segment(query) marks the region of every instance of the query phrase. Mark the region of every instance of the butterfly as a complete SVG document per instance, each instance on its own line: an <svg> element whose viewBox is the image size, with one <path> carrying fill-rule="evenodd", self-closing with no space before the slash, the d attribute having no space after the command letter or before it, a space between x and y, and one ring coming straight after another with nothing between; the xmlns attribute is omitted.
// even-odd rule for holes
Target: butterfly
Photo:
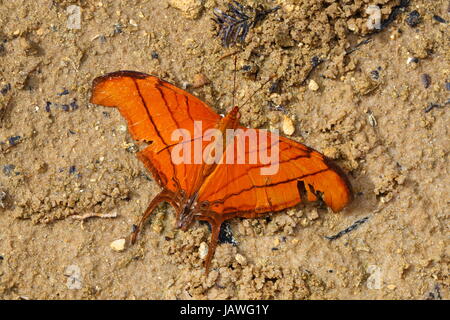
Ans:
<svg viewBox="0 0 450 320"><path fill-rule="evenodd" d="M176 209L176 226L186 231L195 220L208 222L211 227L211 239L205 261L205 268L207 274L217 245L221 225L224 221L237 217L254 218L295 206L301 202L321 200L335 212L342 210L352 199L351 185L342 170L323 155L311 148L270 131L246 128L239 124L239 107L234 106L224 118L195 96L157 77L134 71L118 71L93 79L91 103L109 107L117 107L128 124L128 129L133 139L147 143L146 147L137 153L137 157L142 161L162 190L153 198L132 233L130 242L135 243L138 234L147 219L161 202L167 202Z"/></svg>

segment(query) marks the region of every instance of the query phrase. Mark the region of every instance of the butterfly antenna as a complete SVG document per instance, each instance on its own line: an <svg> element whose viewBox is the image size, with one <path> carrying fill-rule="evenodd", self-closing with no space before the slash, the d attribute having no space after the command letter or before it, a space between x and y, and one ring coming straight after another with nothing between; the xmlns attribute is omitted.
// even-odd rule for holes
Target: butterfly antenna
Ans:
<svg viewBox="0 0 450 320"><path fill-rule="evenodd" d="M261 84L259 88L254 91L245 101L239 108L241 108L249 102L255 95L258 92L268 83L276 77L276 75L274 74L270 76L265 82Z"/></svg>
<svg viewBox="0 0 450 320"><path fill-rule="evenodd" d="M233 88L232 103L233 108L235 105L236 86L236 82L237 66L237 56L235 56L234 63L234 69L233 84Z"/></svg>

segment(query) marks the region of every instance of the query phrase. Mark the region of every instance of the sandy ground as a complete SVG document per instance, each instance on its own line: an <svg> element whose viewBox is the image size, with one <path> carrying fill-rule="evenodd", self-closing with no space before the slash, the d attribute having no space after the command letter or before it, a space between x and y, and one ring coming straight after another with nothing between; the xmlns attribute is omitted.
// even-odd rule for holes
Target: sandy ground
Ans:
<svg viewBox="0 0 450 320"><path fill-rule="evenodd" d="M266 7L282 6L249 33L244 46L224 49L215 34L212 8L224 8L224 1L185 1L193 6L182 6L179 1L94 1L0 1L0 224L0 298L5 299L352 299L448 299L449 130L449 51L448 22L450 18L448 0L412 0L405 10L394 9L401 1L381 0L348 1L316 0L266 1ZM112 241L126 237L159 188L133 153L137 150L118 111L88 104L92 78L117 70L134 70L154 74L192 92L221 113L231 108L234 56L222 57L237 51L237 102L241 102L273 73L280 84L258 92L252 101L241 109L244 125L261 128L280 128L287 117L293 121L296 131L291 137L331 156L348 174L356 195L350 206L338 215L311 203L260 219L230 221L230 227L237 244L219 244L209 276L205 278L200 252L210 235L207 225L196 223L185 233L174 228L174 210L164 205L147 225L138 244L118 253L109 248ZM366 8L371 4L381 5L383 21L395 10L398 16L379 33L368 30ZM81 29L68 29L67 6L77 4L81 11ZM332 241L325 239L367 217L356 229ZM209 78L209 84L193 89L192 84L199 73ZM82 223L73 216L111 214L116 218L89 218ZM369 37L371 41L354 49L356 44ZM421 18L415 20L412 11L416 9ZM323 61L314 69L312 61Z"/></svg>

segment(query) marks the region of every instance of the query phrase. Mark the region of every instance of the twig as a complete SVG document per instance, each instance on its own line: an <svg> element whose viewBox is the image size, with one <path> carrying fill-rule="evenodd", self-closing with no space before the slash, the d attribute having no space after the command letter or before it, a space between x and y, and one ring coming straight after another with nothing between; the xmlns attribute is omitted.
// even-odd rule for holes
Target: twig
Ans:
<svg viewBox="0 0 450 320"><path fill-rule="evenodd" d="M85 220L93 217L104 218L115 218L118 216L117 212L112 212L114 213L88 213L81 215L72 215L71 218L77 220L81 220L81 228L84 229L84 222Z"/></svg>

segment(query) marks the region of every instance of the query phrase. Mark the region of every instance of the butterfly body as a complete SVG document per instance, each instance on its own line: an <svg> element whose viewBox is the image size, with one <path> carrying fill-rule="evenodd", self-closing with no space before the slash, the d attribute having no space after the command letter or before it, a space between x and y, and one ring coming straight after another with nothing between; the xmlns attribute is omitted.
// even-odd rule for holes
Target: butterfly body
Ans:
<svg viewBox="0 0 450 320"><path fill-rule="evenodd" d="M149 146L136 155L150 171L162 190L150 203L139 223L132 234L131 241L135 241L146 220L161 202L169 202L176 210L176 227L187 230L194 220L208 221L211 226L212 235L205 263L207 273L216 247L221 224L225 221L235 217L254 218L272 212L280 211L306 201L314 201L320 198L334 211L339 211L351 201L352 195L350 184L341 170L320 153L304 145L267 131L245 128L239 124L239 107L234 107L223 119L207 105L191 94L153 76L131 71L119 71L94 79L90 102L110 107L117 107L128 123L129 131L134 139L148 142Z"/></svg>

